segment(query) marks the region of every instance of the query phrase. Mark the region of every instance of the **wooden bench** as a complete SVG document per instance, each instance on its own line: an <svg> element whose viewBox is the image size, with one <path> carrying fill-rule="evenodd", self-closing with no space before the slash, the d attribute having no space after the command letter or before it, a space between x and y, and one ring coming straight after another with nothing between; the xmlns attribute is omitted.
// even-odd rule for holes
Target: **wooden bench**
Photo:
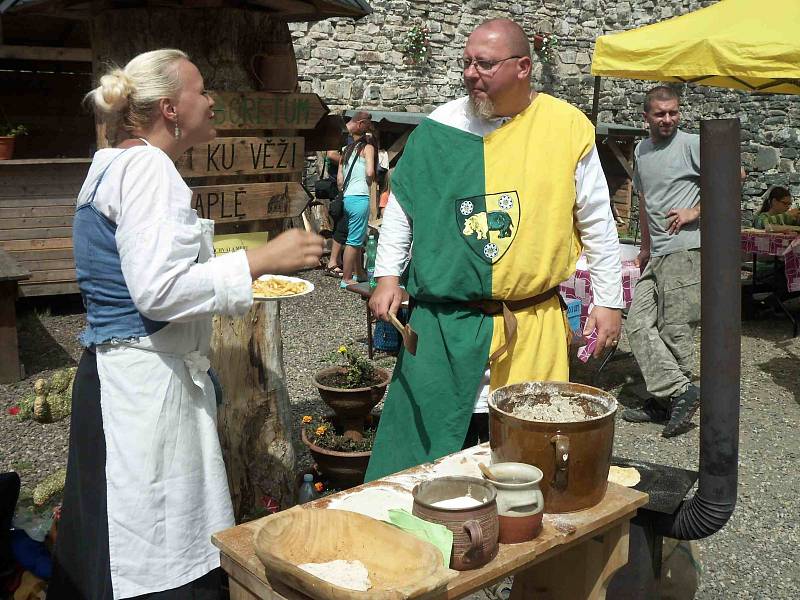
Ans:
<svg viewBox="0 0 800 600"><path fill-rule="evenodd" d="M17 298L19 282L30 278L30 272L22 266L6 252L0 249L0 383L9 383L19 381L22 377L19 358L15 303Z"/></svg>

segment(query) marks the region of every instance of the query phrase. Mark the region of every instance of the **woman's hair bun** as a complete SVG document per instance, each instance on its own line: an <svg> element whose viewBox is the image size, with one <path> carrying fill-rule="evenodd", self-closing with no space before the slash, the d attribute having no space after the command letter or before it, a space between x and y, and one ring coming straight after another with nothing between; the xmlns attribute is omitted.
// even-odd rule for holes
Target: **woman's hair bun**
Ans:
<svg viewBox="0 0 800 600"><path fill-rule="evenodd" d="M124 109L128 104L130 95L133 90L133 83L130 77L121 69L118 68L111 71L107 74L101 77L99 86L95 91L95 102L98 108L107 112L118 112Z"/></svg>

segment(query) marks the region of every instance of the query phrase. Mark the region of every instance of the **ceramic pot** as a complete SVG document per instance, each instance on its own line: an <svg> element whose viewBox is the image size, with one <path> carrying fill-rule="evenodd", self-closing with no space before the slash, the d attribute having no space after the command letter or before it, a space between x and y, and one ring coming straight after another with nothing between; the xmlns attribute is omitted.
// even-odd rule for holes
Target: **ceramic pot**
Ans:
<svg viewBox="0 0 800 600"><path fill-rule="evenodd" d="M424 520L446 526L454 535L453 550L451 554L450 568L461 571L479 568L492 560L498 552L499 525L497 511L496 490L490 483L474 477L442 477L418 484L412 491L414 499L412 514ZM481 504L466 508L446 508L433 506L434 503L464 496L470 496Z"/></svg>
<svg viewBox="0 0 800 600"><path fill-rule="evenodd" d="M304 427L301 427L301 440L307 446L312 457L323 476L331 487L342 490L354 487L364 483L364 478L371 455L371 451L359 452L342 452L320 447L309 440Z"/></svg>
<svg viewBox="0 0 800 600"><path fill-rule="evenodd" d="M543 476L541 470L534 466L521 463L497 463L490 468L495 478L487 478L497 490L497 500L499 523L499 543L512 544L532 540L541 532L544 507L544 500L539 484Z"/></svg>
<svg viewBox="0 0 800 600"><path fill-rule="evenodd" d="M491 393L489 401L490 421L490 443L492 463L519 462L536 466L544 473L540 486L544 496L546 513L564 513L582 510L598 504L605 494L612 452L617 401L611 394L593 387L565 382L527 382L501 387ZM549 398L556 396L587 398L599 408L597 416L577 421L553 422L523 419L513 414L520 404L549 403Z"/></svg>
<svg viewBox="0 0 800 600"><path fill-rule="evenodd" d="M8 160L12 158L14 149L15 141L15 136L0 136L0 160Z"/></svg>
<svg viewBox="0 0 800 600"><path fill-rule="evenodd" d="M350 389L331 387L320 382L327 376L340 372L340 367L332 367L321 370L314 375L313 381L322 399L335 413L345 435L355 440L362 439L363 426L365 418L384 396L391 376L387 370L375 367L375 373L380 379L379 383L367 387Z"/></svg>

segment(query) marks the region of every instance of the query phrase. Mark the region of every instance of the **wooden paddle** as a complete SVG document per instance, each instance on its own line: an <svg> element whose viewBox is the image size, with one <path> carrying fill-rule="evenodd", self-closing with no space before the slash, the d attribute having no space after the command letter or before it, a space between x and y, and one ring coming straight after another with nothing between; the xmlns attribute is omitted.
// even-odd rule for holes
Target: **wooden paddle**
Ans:
<svg viewBox="0 0 800 600"><path fill-rule="evenodd" d="M391 313L387 313L389 320L402 336L404 346L411 355L415 355L416 353L418 338L417 334L408 324L402 325L395 315Z"/></svg>

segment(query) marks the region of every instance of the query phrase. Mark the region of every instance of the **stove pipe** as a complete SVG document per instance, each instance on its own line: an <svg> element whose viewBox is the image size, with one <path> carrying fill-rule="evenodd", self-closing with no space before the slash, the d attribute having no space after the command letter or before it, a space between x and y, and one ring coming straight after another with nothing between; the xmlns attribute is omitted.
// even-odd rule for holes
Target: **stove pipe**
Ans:
<svg viewBox="0 0 800 600"><path fill-rule="evenodd" d="M732 515L736 503L739 430L741 302L740 261L741 200L740 159L740 124L738 119L701 121L700 153L701 157L701 229L702 305L700 441L698 489L692 497L682 503L673 515L659 515L654 524L655 534L683 540L700 539L719 531Z"/></svg>

